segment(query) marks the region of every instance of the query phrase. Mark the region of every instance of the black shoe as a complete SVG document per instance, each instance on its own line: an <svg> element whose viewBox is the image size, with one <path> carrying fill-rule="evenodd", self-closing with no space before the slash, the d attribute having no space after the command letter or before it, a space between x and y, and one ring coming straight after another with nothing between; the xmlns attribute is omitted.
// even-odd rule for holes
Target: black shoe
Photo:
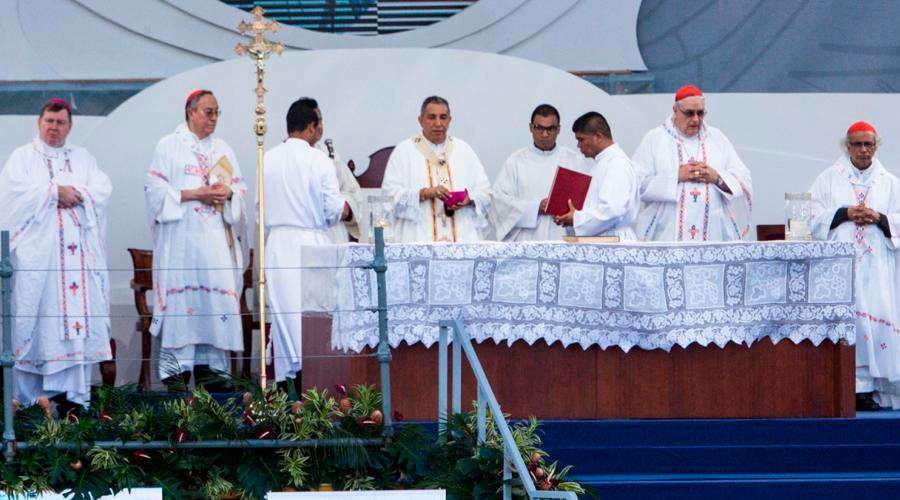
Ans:
<svg viewBox="0 0 900 500"><path fill-rule="evenodd" d="M57 404L56 409L58 418L63 419L68 419L71 413L76 418L80 417L84 408L79 404L69 401L66 397L66 393L61 393L49 399Z"/></svg>
<svg viewBox="0 0 900 500"><path fill-rule="evenodd" d="M873 396L874 392L868 392L864 393L856 393L856 410L869 412L874 411L878 411L882 409L874 399Z"/></svg>
<svg viewBox="0 0 900 500"><path fill-rule="evenodd" d="M188 385L190 381L191 373L190 371L186 371L179 374L166 377L161 380L161 381L165 386L168 392L188 392Z"/></svg>
<svg viewBox="0 0 900 500"><path fill-rule="evenodd" d="M231 392L231 388L226 378L222 376L218 370L211 369L208 365L195 365L194 370L195 383L199 386L202 386L208 393L218 393Z"/></svg>

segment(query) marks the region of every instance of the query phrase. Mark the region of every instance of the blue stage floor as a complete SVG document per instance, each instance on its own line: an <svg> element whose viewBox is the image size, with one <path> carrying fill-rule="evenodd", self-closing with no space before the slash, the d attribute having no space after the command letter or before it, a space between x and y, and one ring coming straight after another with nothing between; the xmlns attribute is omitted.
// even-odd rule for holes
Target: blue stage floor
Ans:
<svg viewBox="0 0 900 500"><path fill-rule="evenodd" d="M734 499L743 498L788 499L900 498L900 411L864 412L851 419L669 420L544 421L542 426L545 449L562 464L575 464L574 478L593 488L601 499Z"/></svg>

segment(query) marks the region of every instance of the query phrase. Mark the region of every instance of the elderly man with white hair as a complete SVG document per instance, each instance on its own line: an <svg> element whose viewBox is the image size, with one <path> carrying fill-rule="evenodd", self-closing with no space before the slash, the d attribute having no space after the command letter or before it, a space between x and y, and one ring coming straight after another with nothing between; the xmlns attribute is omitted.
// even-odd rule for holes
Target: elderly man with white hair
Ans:
<svg viewBox="0 0 900 500"><path fill-rule="evenodd" d="M636 170L642 179L641 194L643 205L636 224L636 231L640 239L659 241L727 241L744 239L749 231L752 189L750 172L740 159L728 138L718 129L705 125L706 108L703 94L696 86L686 85L676 93L673 114L661 125L647 133L632 158Z"/></svg>
<svg viewBox="0 0 900 500"><path fill-rule="evenodd" d="M819 175L810 189L817 209L811 228L815 239L853 242L856 247L856 386L858 410L877 410L882 406L900 409L900 319L897 300L898 275L896 271L897 248L900 243L900 179L888 172L875 156L880 141L875 128L867 122L858 122L850 126L843 141L845 151L833 165Z"/></svg>

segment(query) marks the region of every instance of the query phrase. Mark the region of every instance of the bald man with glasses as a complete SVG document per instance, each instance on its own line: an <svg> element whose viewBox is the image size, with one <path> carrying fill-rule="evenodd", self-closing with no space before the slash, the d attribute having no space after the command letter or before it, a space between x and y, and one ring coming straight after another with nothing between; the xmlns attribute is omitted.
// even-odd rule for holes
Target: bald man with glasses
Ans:
<svg viewBox="0 0 900 500"><path fill-rule="evenodd" d="M849 127L843 141L844 152L833 165L820 174L811 187L811 192L816 208L811 230L815 239L853 242L856 248L855 298L856 302L856 375L857 411L871 411L885 407L900 409L900 316L897 291L900 285L896 265L900 243L900 180L888 171L875 156L880 140L875 127L865 122L857 122Z"/></svg>
<svg viewBox="0 0 900 500"><path fill-rule="evenodd" d="M707 112L703 93L694 85L686 85L676 93L673 114L661 125L647 133L632 158L634 166L642 180L641 191L642 208L636 226L638 238L650 241L728 241L745 239L749 233L752 202L752 188L750 172L740 159L731 143L720 130L705 124Z"/></svg>

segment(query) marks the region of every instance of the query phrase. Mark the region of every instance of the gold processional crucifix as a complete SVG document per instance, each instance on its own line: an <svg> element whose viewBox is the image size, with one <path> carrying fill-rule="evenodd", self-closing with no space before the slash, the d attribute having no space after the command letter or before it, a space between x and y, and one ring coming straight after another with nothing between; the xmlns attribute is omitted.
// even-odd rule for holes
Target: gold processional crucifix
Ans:
<svg viewBox="0 0 900 500"><path fill-rule="evenodd" d="M264 219L265 203L263 175L263 146L266 129L264 97L266 90L264 85L265 61L272 53L279 54L285 49L283 44L266 40L264 35L266 31L276 32L279 27L277 21L265 22L263 16L265 10L257 6L250 12L255 18L249 23L243 21L237 26L241 35L252 34L253 38L252 42L247 44L237 44L234 51L239 55L247 54L255 60L256 66L257 83L255 91L257 98L254 132L257 138L258 159L257 182L257 190L259 203L258 212L258 242L256 255L258 275L257 304L260 323L260 387L265 391L267 385L266 368L266 293Z"/></svg>

